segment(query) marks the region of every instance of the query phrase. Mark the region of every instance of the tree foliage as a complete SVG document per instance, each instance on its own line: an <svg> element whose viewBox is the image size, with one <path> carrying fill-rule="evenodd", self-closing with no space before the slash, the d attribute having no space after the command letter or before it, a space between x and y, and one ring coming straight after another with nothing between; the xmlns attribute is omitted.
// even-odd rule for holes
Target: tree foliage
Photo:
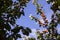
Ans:
<svg viewBox="0 0 60 40"><path fill-rule="evenodd" d="M39 32L38 30L37 33L39 34L37 35L38 37L37 37L38 40L60 40L59 38L60 38L60 34L57 32L57 26L58 26L58 24L60 24L60 0L46 0L47 3L49 4L51 4L51 8L50 8L53 11L54 14L52 14L52 16L51 16L51 22L50 23L48 22L48 20L46 20L47 19L46 16L45 16L41 6L40 5L38 5L38 2L37 2L38 0L35 0L33 2L34 5L36 5L37 8L36 9L37 9L37 13L40 14L41 17L42 17L43 20L44 20L44 23L41 22L39 19L31 15L29 16L31 19L35 20L36 22L38 22L39 25L45 27L47 30L42 31L42 33ZM48 30L48 34L46 34ZM59 11L59 13L58 12ZM48 24L46 25L46 24ZM40 35L40 34L42 34ZM49 23L49 24L48 23ZM39 35L39 36L38 35Z"/></svg>
<svg viewBox="0 0 60 40"><path fill-rule="evenodd" d="M15 21L17 21L15 20L21 17L21 15L25 16L24 9L26 6L27 8L27 3L31 0L16 0L14 3L13 0L0 0L0 39L3 40L17 40L17 38L21 38L21 34L18 34L20 31L21 30L23 34L28 36L29 34L30 32L31 34L31 29L27 27L28 28L24 28L23 26L18 26ZM31 15L30 18L35 20L35 21L39 23L39 25L47 28L47 30L43 30L42 32L44 33L42 33L38 31L37 30L37 34L40 34L38 35L37 35L37 39L42 40L60 40L60 34L57 33L57 29L56 28L59 23L60 25L60 12L59 13L56 11L60 11L60 4L60 0L47 0L47 3L52 5L51 8L51 10L55 13L51 16L51 20L50 24L48 21L42 9L40 9L44 7L42 7L38 4L37 0L34 0L33 2L34 6L35 4L37 8L36 7L37 13L38 14L42 17L42 18L44 21L44 23L43 23L37 18ZM35 40L35 38L29 38L29 40ZM11 25L15 26L14 27L13 29ZM47 24L49 23L49 25ZM46 34L47 33L49 34Z"/></svg>
<svg viewBox="0 0 60 40"><path fill-rule="evenodd" d="M17 40L17 38L21 38L21 34L17 34L21 31L19 30L24 30L21 32L25 32L22 34L26 35L30 35L28 34L31 33L31 30L28 28L25 29L23 26L18 26L16 23L16 19L20 18L22 14L24 16L25 16L24 12L24 8L25 8L27 4L30 0L16 0L14 3L13 0L0 0L0 40ZM14 28L11 27L13 27L14 25ZM12 25L13 26L11 26L11 25Z"/></svg>

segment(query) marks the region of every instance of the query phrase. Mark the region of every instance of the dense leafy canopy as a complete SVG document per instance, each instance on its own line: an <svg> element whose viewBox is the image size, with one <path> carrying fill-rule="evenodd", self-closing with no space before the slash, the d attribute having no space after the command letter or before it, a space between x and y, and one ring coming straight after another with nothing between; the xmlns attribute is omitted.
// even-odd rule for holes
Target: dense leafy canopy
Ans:
<svg viewBox="0 0 60 40"><path fill-rule="evenodd" d="M21 30L23 34L28 36L29 34L30 32L31 34L31 30L27 27L28 28L24 28L23 26L18 26L15 21L17 21L15 20L21 17L21 15L25 16L24 9L26 6L27 8L27 3L31 0L16 0L14 3L13 0L0 0L0 40L17 40L17 38L21 38L21 34L18 34L20 31ZM38 35L37 35L37 39L42 40L46 40L44 39L49 40L60 40L60 34L58 34L56 28L59 23L60 25L60 12L59 13L56 11L60 11L60 4L60 0L47 0L48 5L49 4L52 4L51 8L54 13L51 17L51 22L49 24L50 25L45 25L48 24L48 19L47 21L46 18L46 17L43 12L42 9L38 8L40 7L38 3L35 1L37 0L35 0L33 4L37 6L38 15L40 13L41 16L45 23L43 24L44 23L40 23L42 22L38 20L40 19L33 17L35 16L31 16L32 18L33 19L37 22L39 22L39 25L42 26L43 26L47 28L47 30L43 30L43 33L42 33L38 31L37 30L37 34L40 34ZM35 40L35 38L29 38L29 40ZM14 27L13 29L11 25L15 26ZM49 32L48 33L48 34L45 33ZM49 26L47 27L45 26ZM35 2L36 2L36 3L35 4ZM43 36L44 35L46 36Z"/></svg>
<svg viewBox="0 0 60 40"><path fill-rule="evenodd" d="M31 0L24 0L26 1L22 0L16 0L14 3L13 0L0 0L0 40L13 40L13 39L17 40L17 38L21 38L21 34L17 34L21 31L19 30L24 30L21 32L25 32L22 34L26 35L30 35L28 34L31 33L31 30L28 28L25 29L23 26L18 26L16 23L16 19L20 18L22 14L24 16L25 16L24 11L24 7L26 7L27 3ZM14 26L13 30L12 28ZM10 25L14 25L12 26Z"/></svg>

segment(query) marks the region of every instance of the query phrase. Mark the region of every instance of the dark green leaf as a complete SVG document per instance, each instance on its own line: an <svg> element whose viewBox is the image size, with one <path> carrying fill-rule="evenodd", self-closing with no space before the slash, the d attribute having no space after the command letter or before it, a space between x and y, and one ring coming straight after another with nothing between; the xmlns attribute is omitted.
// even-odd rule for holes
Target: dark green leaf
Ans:
<svg viewBox="0 0 60 40"><path fill-rule="evenodd" d="M23 34L28 36L29 34L29 33L26 29L22 29L22 32Z"/></svg>
<svg viewBox="0 0 60 40"><path fill-rule="evenodd" d="M17 25L15 28L10 31L14 32L16 34L17 33L21 30L20 29Z"/></svg>
<svg viewBox="0 0 60 40"><path fill-rule="evenodd" d="M16 37L21 38L21 35L19 34L17 34Z"/></svg>
<svg viewBox="0 0 60 40"><path fill-rule="evenodd" d="M5 26L5 30L6 28L9 32L11 28L9 24L6 24Z"/></svg>
<svg viewBox="0 0 60 40"><path fill-rule="evenodd" d="M24 11L23 9L20 13L24 16L25 16Z"/></svg>
<svg viewBox="0 0 60 40"><path fill-rule="evenodd" d="M18 27L21 29L24 29L23 26Z"/></svg>
<svg viewBox="0 0 60 40"><path fill-rule="evenodd" d="M28 32L32 33L31 32L31 28L30 30L27 26L26 30L28 30Z"/></svg>

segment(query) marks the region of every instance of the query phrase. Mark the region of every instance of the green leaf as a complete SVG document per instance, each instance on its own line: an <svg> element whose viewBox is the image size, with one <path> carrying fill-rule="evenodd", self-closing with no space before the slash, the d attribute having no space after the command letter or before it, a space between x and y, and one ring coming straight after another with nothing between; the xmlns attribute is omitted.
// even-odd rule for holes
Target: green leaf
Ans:
<svg viewBox="0 0 60 40"><path fill-rule="evenodd" d="M24 29L23 26L20 26L19 29Z"/></svg>
<svg viewBox="0 0 60 40"><path fill-rule="evenodd" d="M21 38L21 35L19 34L17 34L16 37Z"/></svg>
<svg viewBox="0 0 60 40"><path fill-rule="evenodd" d="M16 34L20 31L20 28L18 26L18 24L14 29L10 30Z"/></svg>
<svg viewBox="0 0 60 40"><path fill-rule="evenodd" d="M10 24L13 25L15 24L15 21L10 21Z"/></svg>
<svg viewBox="0 0 60 40"><path fill-rule="evenodd" d="M18 18L20 18L21 17L21 13L17 13Z"/></svg>
<svg viewBox="0 0 60 40"><path fill-rule="evenodd" d="M20 13L24 16L25 16L24 11L23 9Z"/></svg>
<svg viewBox="0 0 60 40"><path fill-rule="evenodd" d="M22 32L23 34L28 36L29 34L29 33L26 29L22 29Z"/></svg>
<svg viewBox="0 0 60 40"><path fill-rule="evenodd" d="M5 27L6 30L10 31L11 29L10 25L8 24L6 24Z"/></svg>
<svg viewBox="0 0 60 40"><path fill-rule="evenodd" d="M0 35L4 36L6 32L6 30L0 30Z"/></svg>
<svg viewBox="0 0 60 40"><path fill-rule="evenodd" d="M60 6L60 0L58 0L58 6Z"/></svg>
<svg viewBox="0 0 60 40"><path fill-rule="evenodd" d="M31 28L30 30L27 26L26 30L31 33Z"/></svg>

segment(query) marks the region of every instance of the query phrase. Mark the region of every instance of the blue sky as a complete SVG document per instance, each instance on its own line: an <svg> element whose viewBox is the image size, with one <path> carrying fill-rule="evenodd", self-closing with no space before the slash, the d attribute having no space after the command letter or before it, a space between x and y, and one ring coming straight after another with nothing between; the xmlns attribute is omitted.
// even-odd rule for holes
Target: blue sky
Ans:
<svg viewBox="0 0 60 40"><path fill-rule="evenodd" d="M24 11L25 11L25 16L21 16L21 18L19 20L18 18L16 22L18 25L22 25L26 27L35 28L39 28L39 27L38 23L37 25L35 21L30 19L29 16L31 14L36 17L40 19L41 19L41 16L40 15L36 15L37 11L36 13L36 6L32 4L32 1L30 1L27 5L27 6ZM43 6L43 10L45 14L46 15L48 20L49 20L53 12L52 11L51 9L50 11L50 5L49 5L45 2L47 1L39 0L39 3ZM40 3L40 1L41 1L41 2Z"/></svg>
<svg viewBox="0 0 60 40"><path fill-rule="evenodd" d="M19 19L18 18L16 22L19 26L22 25L26 27L28 27L34 29L40 29L39 24L35 24L37 23L35 21L30 19L29 16L31 14L36 17L40 19L41 20L42 19L41 16L36 14L37 13L36 8L36 6L32 4L32 0L27 4L27 6L24 11L25 11L25 16L21 16ZM44 7L42 8L48 20L50 21L51 16L53 13L51 9L50 8L51 5L48 5L45 0L38 0L38 3L42 5Z"/></svg>
<svg viewBox="0 0 60 40"><path fill-rule="evenodd" d="M36 6L32 4L32 0L27 4L27 8L26 6L24 12L25 10L25 16L21 16L18 20L17 18L16 25L17 23L20 27L22 24L22 26L31 28L33 30L37 29L44 30L46 28L39 27L39 24L35 24L37 23L35 21L30 19L29 16L31 14L36 17L40 19L41 20L42 19L41 16L36 14L37 13L36 8ZM50 22L51 16L53 13L53 12L50 8L51 4L47 4L46 0L38 0L38 3L42 5L40 6L43 6L42 10L43 10L48 20L49 20ZM57 28L58 28L58 31L60 29L59 25L60 26L59 24ZM12 0L14 1L16 0ZM34 33L34 32L33 31L33 33ZM31 33L31 35L32 35L32 34ZM18 40L19 40L19 39L18 38Z"/></svg>

